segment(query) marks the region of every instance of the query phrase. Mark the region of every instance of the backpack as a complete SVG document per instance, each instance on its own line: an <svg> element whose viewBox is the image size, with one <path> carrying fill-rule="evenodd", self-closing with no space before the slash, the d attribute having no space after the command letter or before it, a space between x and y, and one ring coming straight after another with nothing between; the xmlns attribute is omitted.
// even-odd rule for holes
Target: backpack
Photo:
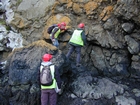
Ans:
<svg viewBox="0 0 140 105"><path fill-rule="evenodd" d="M52 26L48 27L47 32L49 34L51 34L52 30L56 27L57 27L57 24L53 24Z"/></svg>
<svg viewBox="0 0 140 105"><path fill-rule="evenodd" d="M50 64L49 66L43 66L42 70L40 72L40 81L41 85L45 86L49 86L53 84L53 80L54 76L53 78L52 76L50 68Z"/></svg>

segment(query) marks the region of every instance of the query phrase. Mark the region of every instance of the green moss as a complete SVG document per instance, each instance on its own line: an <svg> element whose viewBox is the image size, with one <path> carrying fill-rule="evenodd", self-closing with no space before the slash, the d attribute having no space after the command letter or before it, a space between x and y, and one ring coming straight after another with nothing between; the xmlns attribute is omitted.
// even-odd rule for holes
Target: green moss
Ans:
<svg viewBox="0 0 140 105"><path fill-rule="evenodd" d="M7 25L5 20L4 19L0 19L0 24L5 26L8 31L9 29L10 31L11 27Z"/></svg>
<svg viewBox="0 0 140 105"><path fill-rule="evenodd" d="M1 19L0 20L0 24L2 25L6 25L6 24L5 20Z"/></svg>
<svg viewBox="0 0 140 105"><path fill-rule="evenodd" d="M6 26L6 30L11 30L11 27L10 26Z"/></svg>

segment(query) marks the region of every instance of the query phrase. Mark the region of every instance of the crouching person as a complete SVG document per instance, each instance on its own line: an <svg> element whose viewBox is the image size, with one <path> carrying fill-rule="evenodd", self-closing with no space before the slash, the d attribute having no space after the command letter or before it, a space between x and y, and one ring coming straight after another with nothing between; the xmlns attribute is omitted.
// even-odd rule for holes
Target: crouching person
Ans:
<svg viewBox="0 0 140 105"><path fill-rule="evenodd" d="M42 58L43 61L42 62L40 68L40 75L41 91L41 105L56 105L57 101L57 92L59 92L61 91L61 82L60 75L57 68L55 66L50 60L52 59L52 55L50 54L44 54ZM57 91L56 90L57 87Z"/></svg>

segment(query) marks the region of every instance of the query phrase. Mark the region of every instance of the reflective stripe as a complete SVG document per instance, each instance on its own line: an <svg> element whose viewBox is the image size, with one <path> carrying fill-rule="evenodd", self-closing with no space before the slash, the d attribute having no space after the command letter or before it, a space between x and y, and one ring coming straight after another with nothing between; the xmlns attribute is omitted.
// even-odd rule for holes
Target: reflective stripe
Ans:
<svg viewBox="0 0 140 105"><path fill-rule="evenodd" d="M83 46L84 44L82 39L81 34L83 31L84 30L75 30L73 33L71 38L69 42L75 43L75 44Z"/></svg>

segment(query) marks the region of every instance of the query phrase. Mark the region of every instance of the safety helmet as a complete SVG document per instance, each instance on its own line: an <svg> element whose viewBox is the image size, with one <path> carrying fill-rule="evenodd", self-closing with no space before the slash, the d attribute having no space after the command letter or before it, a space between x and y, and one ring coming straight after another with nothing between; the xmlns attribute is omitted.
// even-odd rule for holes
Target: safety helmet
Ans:
<svg viewBox="0 0 140 105"><path fill-rule="evenodd" d="M64 22L62 22L61 25L66 26L66 23Z"/></svg>
<svg viewBox="0 0 140 105"><path fill-rule="evenodd" d="M84 26L84 23L81 23L77 26L80 28L84 28L85 24Z"/></svg>
<svg viewBox="0 0 140 105"><path fill-rule="evenodd" d="M48 62L49 61L52 59L52 55L50 54L44 54L42 58L44 62Z"/></svg>
<svg viewBox="0 0 140 105"><path fill-rule="evenodd" d="M62 25L59 23L56 25L59 27Z"/></svg>
<svg viewBox="0 0 140 105"><path fill-rule="evenodd" d="M63 22L59 24L58 23L58 27L62 30L65 30L66 28L65 29L66 25L66 24L67 23Z"/></svg>

